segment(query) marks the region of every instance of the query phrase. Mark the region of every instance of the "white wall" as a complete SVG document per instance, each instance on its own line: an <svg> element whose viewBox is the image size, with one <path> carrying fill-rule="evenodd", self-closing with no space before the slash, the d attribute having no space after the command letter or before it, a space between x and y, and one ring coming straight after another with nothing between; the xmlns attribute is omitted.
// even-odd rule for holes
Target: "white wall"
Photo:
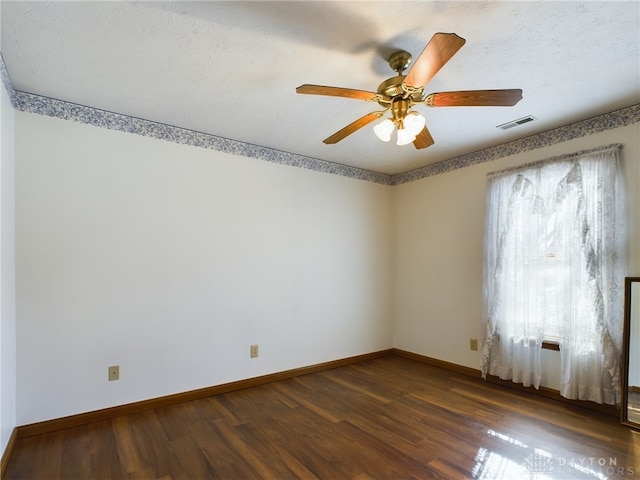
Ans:
<svg viewBox="0 0 640 480"><path fill-rule="evenodd" d="M391 348L391 188L380 185L98 128L24 112L16 112L16 240L18 329L17 421L20 425ZM120 381L107 382L107 366L120 364ZM249 359L249 346L260 344L260 358Z"/></svg>
<svg viewBox="0 0 640 480"><path fill-rule="evenodd" d="M469 337L482 339L482 240L486 173L500 168L616 142L623 143L630 198L630 275L640 275L639 124L633 125L390 188L366 182L186 146L17 111L16 121L17 359L17 417L10 425L21 425L393 347L479 369L479 354L469 350ZM559 389L558 353L545 350L544 386ZM107 365L120 364L121 380L107 382ZM260 358L249 359L249 344L260 343Z"/></svg>
<svg viewBox="0 0 640 480"><path fill-rule="evenodd" d="M640 275L640 218L639 207L640 167L640 125L636 124L435 176L395 187L393 193L395 228L395 252L394 347L453 363L474 368L480 368L480 354L469 349L469 338L482 339L482 268L486 173L507 167L612 143L624 143L623 154L627 172L629 198L630 262L630 274ZM545 369L542 385L559 390L559 356L556 352L544 350ZM621 290L625 284L621 278Z"/></svg>

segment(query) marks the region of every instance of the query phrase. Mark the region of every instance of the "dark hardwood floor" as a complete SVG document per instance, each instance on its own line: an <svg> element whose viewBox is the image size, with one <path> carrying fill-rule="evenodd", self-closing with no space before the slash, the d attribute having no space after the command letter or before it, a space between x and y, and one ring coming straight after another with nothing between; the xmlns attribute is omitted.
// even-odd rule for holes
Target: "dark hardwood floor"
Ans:
<svg viewBox="0 0 640 480"><path fill-rule="evenodd" d="M18 440L7 468L6 479L307 479L445 479L468 478L505 479L579 479L640 478L640 434L620 425L614 417L510 389L394 355L252 388Z"/></svg>

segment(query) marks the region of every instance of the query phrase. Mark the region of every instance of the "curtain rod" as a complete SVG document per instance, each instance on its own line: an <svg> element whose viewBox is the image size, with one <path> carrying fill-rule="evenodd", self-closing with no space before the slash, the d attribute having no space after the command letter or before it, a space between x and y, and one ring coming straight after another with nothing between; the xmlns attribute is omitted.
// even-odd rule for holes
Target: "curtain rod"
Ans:
<svg viewBox="0 0 640 480"><path fill-rule="evenodd" d="M573 153L556 156L545 159L532 162L519 166L511 167L487 173L488 177L514 172L542 165L548 163L571 160L573 158L595 153L605 153L610 150L613 151L619 151L624 145L617 143L580 151Z"/></svg>

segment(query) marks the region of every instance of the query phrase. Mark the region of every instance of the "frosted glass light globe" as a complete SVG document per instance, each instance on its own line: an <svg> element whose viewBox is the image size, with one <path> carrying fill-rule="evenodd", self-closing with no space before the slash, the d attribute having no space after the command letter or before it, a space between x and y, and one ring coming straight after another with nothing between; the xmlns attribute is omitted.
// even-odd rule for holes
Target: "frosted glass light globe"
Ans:
<svg viewBox="0 0 640 480"><path fill-rule="evenodd" d="M412 112L405 117L403 121L405 129L409 130L415 137L422 131L426 124L426 120L424 116L414 112Z"/></svg>
<svg viewBox="0 0 640 480"><path fill-rule="evenodd" d="M374 126L373 130L377 137L381 140L385 142L389 142L391 138L391 135L395 127L394 123L390 119L386 119Z"/></svg>
<svg viewBox="0 0 640 480"><path fill-rule="evenodd" d="M410 143L414 141L416 137L413 133L406 128L402 129L399 129L397 133L397 140L396 144L400 146L409 144Z"/></svg>

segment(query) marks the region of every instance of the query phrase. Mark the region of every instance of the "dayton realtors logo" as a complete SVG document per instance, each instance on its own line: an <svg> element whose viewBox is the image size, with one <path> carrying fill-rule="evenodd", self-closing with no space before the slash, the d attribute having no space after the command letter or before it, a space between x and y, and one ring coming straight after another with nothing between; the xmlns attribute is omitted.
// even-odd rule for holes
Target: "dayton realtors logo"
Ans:
<svg viewBox="0 0 640 480"><path fill-rule="evenodd" d="M618 464L618 459L614 457L574 457L570 458L556 457L552 457L545 453L534 452L526 457L524 465L528 472L534 475L555 475L580 472L594 478L603 479L603 480L612 475L632 477L640 473L640 466L636 467L623 466Z"/></svg>

